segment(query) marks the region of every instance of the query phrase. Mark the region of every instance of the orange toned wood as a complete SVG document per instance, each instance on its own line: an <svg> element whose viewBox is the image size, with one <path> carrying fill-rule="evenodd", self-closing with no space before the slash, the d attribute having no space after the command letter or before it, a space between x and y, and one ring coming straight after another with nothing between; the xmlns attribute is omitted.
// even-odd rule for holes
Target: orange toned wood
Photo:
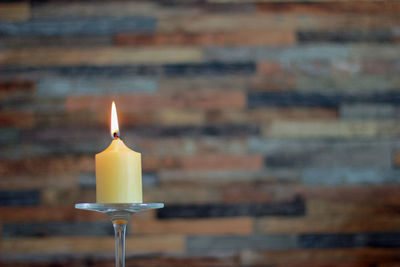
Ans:
<svg viewBox="0 0 400 267"><path fill-rule="evenodd" d="M276 62L268 62L262 61L264 62L259 62L257 65L257 73L261 74L262 75L272 75L279 74L283 72L282 68L280 64Z"/></svg>
<svg viewBox="0 0 400 267"><path fill-rule="evenodd" d="M164 256L160 256L140 257L136 257L132 259L127 258L127 266L147 267L150 266L175 267L184 267L188 266L199 267L208 267L212 266L214 267L239 266L238 257L233 256L229 255L225 256L209 256L205 257L200 255L192 256L184 256L180 255L176 256L172 255L166 255ZM115 267L111 264L106 267ZM97 261L96 264L97 267Z"/></svg>
<svg viewBox="0 0 400 267"><path fill-rule="evenodd" d="M376 266L381 267L399 267L400 265L400 263L398 262L383 262L385 263L380 263Z"/></svg>
<svg viewBox="0 0 400 267"><path fill-rule="evenodd" d="M190 169L197 170L201 169L205 170L220 169L228 169L235 170L243 169L248 170L261 169L263 165L263 157L260 155L243 155L238 156L232 155L209 155L205 156L200 154L199 156L195 156L187 157L182 159L182 169Z"/></svg>
<svg viewBox="0 0 400 267"><path fill-rule="evenodd" d="M2 162L2 174L6 176L29 175L36 176L43 175L47 176L49 175L71 173L85 172L89 172L94 171L94 158L89 156L60 156L58 157L42 157L30 158L18 160L10 160Z"/></svg>
<svg viewBox="0 0 400 267"><path fill-rule="evenodd" d="M253 92L265 92L286 91L292 91L296 86L296 76L290 73L286 73L264 74L261 72L259 75L251 77L248 82L249 85L245 85ZM257 71L264 71L258 66L257 64Z"/></svg>
<svg viewBox="0 0 400 267"><path fill-rule="evenodd" d="M393 166L397 168L399 168L400 166L400 151L395 151L392 156L393 158Z"/></svg>
<svg viewBox="0 0 400 267"><path fill-rule="evenodd" d="M244 108L246 103L246 98L244 92L226 92L204 91L199 91L201 92L173 94L159 94L155 95L143 94L138 94L120 95L95 97L83 96L78 96L68 97L66 101L66 109L69 111L85 111L108 110L113 99L118 105L118 111L126 112L131 111L148 111L163 108L175 108L212 109L235 108Z"/></svg>
<svg viewBox="0 0 400 267"><path fill-rule="evenodd" d="M400 185L387 185L365 186L360 185L358 186L345 186L335 187L335 190L332 190L332 187L326 186L302 187L292 188L294 194L295 193L304 195L307 199L331 201L337 201L338 203L349 202L353 202L361 204L369 203L374 198L374 204L379 205L383 205L382 208L386 207L383 211L393 210L400 204L400 200L398 197L398 193L400 189Z"/></svg>
<svg viewBox="0 0 400 267"><path fill-rule="evenodd" d="M118 106L118 112L138 111L139 110L144 111L149 110L160 107L160 101L156 95L140 94L133 95L107 96L71 96L66 99L66 104L65 104L67 111L75 112L76 111L84 111L109 110L110 104L114 99Z"/></svg>
<svg viewBox="0 0 400 267"><path fill-rule="evenodd" d="M200 45L204 46L221 45L237 46L242 45L252 45L256 46L269 45L275 46L280 45L292 45L296 42L294 32L289 30L285 31L263 30L258 30L223 32L191 33L180 32L149 34L117 34L115 37L115 44L123 46L163 46L186 45Z"/></svg>
<svg viewBox="0 0 400 267"><path fill-rule="evenodd" d="M35 114L35 125L39 127L80 127L84 126L88 127L89 126L93 127L106 125L109 121L106 116L107 115L100 112L96 113L90 112L82 114L81 112L71 112L69 113L43 113Z"/></svg>
<svg viewBox="0 0 400 267"><path fill-rule="evenodd" d="M91 212L77 209L75 209L74 204L67 205L63 204L55 206L40 206L18 207L0 207L0 221L5 223L20 222L60 222L65 221L69 222L74 221L88 221L109 220L107 216L103 214L95 212ZM153 218L156 214L152 211L144 213L140 213L135 216L136 219L148 219ZM93 203L94 199L87 201ZM75 202L79 202L78 198Z"/></svg>
<svg viewBox="0 0 400 267"><path fill-rule="evenodd" d="M392 216L396 215L395 209L400 203L396 203L390 200L390 196L391 192L388 192L389 196L389 200L386 202L384 198L382 198L378 201L374 202L368 202L368 205L365 205L366 201L362 196L359 200L355 198L353 199L333 200L314 199L312 198L307 200L307 215L314 217L333 217L337 216L354 217L362 217L362 218L370 216ZM340 190L337 195L341 195ZM362 194L362 190L360 190L360 195ZM355 196L358 193L354 192Z"/></svg>
<svg viewBox="0 0 400 267"><path fill-rule="evenodd" d="M0 100L5 99L24 96L27 97L33 97L35 90L35 82L31 81L17 80L6 80L4 81L0 81Z"/></svg>
<svg viewBox="0 0 400 267"><path fill-rule="evenodd" d="M241 253L241 264L247 266L273 265L274 266L343 266L366 266L377 262L400 261L400 255L398 249L361 248L349 249L323 249L280 251L263 251L257 252L249 251Z"/></svg>
<svg viewBox="0 0 400 267"><path fill-rule="evenodd" d="M222 92L212 90L208 91L200 91L195 93L173 94L167 95L165 106L173 108L183 108L206 109L226 109L230 108L235 109L240 109L245 107L246 103L246 95L242 92ZM160 97L164 97L161 94Z"/></svg>
<svg viewBox="0 0 400 267"><path fill-rule="evenodd" d="M61 189L65 190L68 189L74 189L78 187L78 175L73 173L61 173L63 174L53 175L29 174L25 175L5 176L0 179L0 187L4 190L29 190L42 189L46 188L51 187L58 190Z"/></svg>
<svg viewBox="0 0 400 267"><path fill-rule="evenodd" d="M167 109L158 110L155 121L156 124L159 125L171 126L176 125L186 126L191 125L198 125L196 126L202 125L206 123L205 117L205 113L199 110L191 109L173 109L165 108Z"/></svg>
<svg viewBox="0 0 400 267"><path fill-rule="evenodd" d="M224 203L230 203L253 202L269 202L274 201L274 196L273 189L267 191L265 184L261 183L258 184L254 183L239 182L235 183L232 183L221 188L222 199Z"/></svg>
<svg viewBox="0 0 400 267"><path fill-rule="evenodd" d="M32 113L28 113L14 112L9 111L7 112L1 112L0 115L0 125L2 125L2 127L13 127L25 129L33 127L35 123L35 119L33 114Z"/></svg>
<svg viewBox="0 0 400 267"><path fill-rule="evenodd" d="M145 155L143 158L143 170L148 172L155 171L162 169L175 169L180 167L181 165L181 159L178 158L173 156L163 156L149 155Z"/></svg>
<svg viewBox="0 0 400 267"><path fill-rule="evenodd" d="M71 206L45 207L41 206L39 207L0 207L0 221L5 222L43 222L66 221L71 221L74 219L76 210Z"/></svg>
<svg viewBox="0 0 400 267"><path fill-rule="evenodd" d="M268 13L273 12L290 13L313 14L318 14L347 13L355 14L359 13L368 14L383 14L381 13L390 14L390 13L395 14L400 11L400 3L397 1L388 0L390 1L363 1L357 0L355 1L318 1L306 3L302 2L296 3L292 2L292 3L287 2L285 3L258 3L256 6L258 12Z"/></svg>
<svg viewBox="0 0 400 267"><path fill-rule="evenodd" d="M268 217L256 220L256 231L260 233L343 233L366 232L385 232L396 231L400 222L400 217L390 216L392 215L384 216L375 215L361 216L354 214L350 215L325 216L298 218L290 218Z"/></svg>
<svg viewBox="0 0 400 267"><path fill-rule="evenodd" d="M27 20L29 19L31 14L30 5L28 1L20 1L22 2L8 3L0 3L0 16L1 20L10 21L14 22Z"/></svg>

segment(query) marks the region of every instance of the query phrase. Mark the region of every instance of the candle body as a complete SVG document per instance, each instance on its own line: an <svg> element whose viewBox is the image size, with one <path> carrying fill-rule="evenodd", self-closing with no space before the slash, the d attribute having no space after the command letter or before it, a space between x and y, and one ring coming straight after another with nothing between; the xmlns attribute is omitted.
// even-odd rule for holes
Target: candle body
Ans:
<svg viewBox="0 0 400 267"><path fill-rule="evenodd" d="M141 154L130 149L119 139L115 139L107 149L100 153L96 154L95 158L96 174L96 199L98 203L142 203L142 179L141 158Z"/></svg>

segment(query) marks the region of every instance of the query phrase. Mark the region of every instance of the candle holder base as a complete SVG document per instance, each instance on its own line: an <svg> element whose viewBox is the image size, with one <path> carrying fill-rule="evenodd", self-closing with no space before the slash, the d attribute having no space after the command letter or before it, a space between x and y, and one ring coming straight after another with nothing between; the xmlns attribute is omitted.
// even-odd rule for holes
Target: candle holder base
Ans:
<svg viewBox="0 0 400 267"><path fill-rule="evenodd" d="M146 210L162 208L164 207L164 203L80 203L75 205L75 208L85 210L100 212L105 214L109 217L113 224L115 235L115 261L116 267L125 267L125 243L126 227L131 216L137 212Z"/></svg>

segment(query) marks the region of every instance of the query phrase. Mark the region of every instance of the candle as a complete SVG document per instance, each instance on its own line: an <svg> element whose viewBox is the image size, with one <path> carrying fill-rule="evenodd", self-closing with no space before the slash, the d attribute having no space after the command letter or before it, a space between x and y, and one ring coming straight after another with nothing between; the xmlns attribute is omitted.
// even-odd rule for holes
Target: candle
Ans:
<svg viewBox="0 0 400 267"><path fill-rule="evenodd" d="M114 139L108 148L95 156L96 174L96 198L98 203L142 203L142 182L141 159L141 154L128 148L119 137L119 131L117 114L114 101L111 110L111 134Z"/></svg>

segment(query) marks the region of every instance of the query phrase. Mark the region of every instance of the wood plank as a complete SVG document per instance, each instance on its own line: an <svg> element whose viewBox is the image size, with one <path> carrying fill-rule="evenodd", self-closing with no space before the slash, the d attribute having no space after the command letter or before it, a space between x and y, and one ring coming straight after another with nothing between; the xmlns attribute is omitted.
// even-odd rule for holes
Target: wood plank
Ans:
<svg viewBox="0 0 400 267"><path fill-rule="evenodd" d="M122 0L117 0L112 2L104 1L89 2L81 1L69 1L57 3L53 2L44 2L36 3L32 8L32 16L37 19L45 18L47 19L65 17L65 18L78 17L110 17L119 18L135 16L169 17L178 15L183 13L188 14L195 14L200 12L201 10L199 6L189 5L165 5L161 3L144 1L146 2L129 2Z"/></svg>
<svg viewBox="0 0 400 267"><path fill-rule="evenodd" d="M245 45L254 46L271 45L269 46L287 45L291 45L295 44L295 35L293 31L289 30L283 30L279 31L269 30L263 31L265 30L258 30L241 31L206 33L184 33L180 32L148 34L117 34L114 39L115 44L122 46L158 46L191 45L211 46L215 45L236 46Z"/></svg>
<svg viewBox="0 0 400 267"><path fill-rule="evenodd" d="M15 160L11 160L3 161L2 163L1 173L6 176L24 176L28 175L32 177L37 177L41 175L45 176L48 175L54 175L62 173L77 173L82 171L87 172L94 171L94 158L91 156L76 156L71 155L67 156L47 157L34 157L25 159Z"/></svg>
<svg viewBox="0 0 400 267"><path fill-rule="evenodd" d="M2 36L0 43L0 47L6 49L24 48L43 47L67 47L71 46L88 47L98 47L111 46L113 42L111 36L104 35L94 36L84 36L79 36Z"/></svg>
<svg viewBox="0 0 400 267"><path fill-rule="evenodd" d="M96 221L100 220L103 221L109 219L104 214L75 209L73 204L69 205L63 203L56 206L37 206L15 207L0 207L0 221L5 223L22 222L59 222L84 221ZM155 217L154 211L148 211L136 215L134 220L148 220Z"/></svg>
<svg viewBox="0 0 400 267"><path fill-rule="evenodd" d="M31 15L31 11L30 4L28 1L22 1L20 2L0 3L0 20L7 21L15 22L20 21L24 21L29 19Z"/></svg>
<svg viewBox="0 0 400 267"><path fill-rule="evenodd" d="M357 249L337 249L309 250L265 251L246 251L241 253L241 264L247 266L273 265L276 266L313 266L343 266L339 264L347 264L347 266L368 266L377 262L400 261L399 249L391 249L367 248Z"/></svg>
<svg viewBox="0 0 400 267"><path fill-rule="evenodd" d="M365 191L361 188L352 190L354 199L346 199L343 188L337 192L338 199L343 196L342 200L332 200L314 199L312 198L307 201L307 215L314 217L336 217L334 216L360 217L364 218L370 216L372 217L377 216L377 217L382 216L382 217L391 216L395 217L397 208L397 204L390 199L390 195L394 193L394 192L387 191L387 201L384 197L380 197L379 200L372 202L374 203L364 201L362 196ZM378 196L380 190L376 189L374 190L370 189L371 193L373 192ZM357 194L361 199L356 199Z"/></svg>
<svg viewBox="0 0 400 267"><path fill-rule="evenodd" d="M316 119L327 120L338 118L338 113L336 109L322 108L313 108L291 107L284 108L282 107L262 107L258 108L243 110L214 110L206 113L207 117L207 121L215 123L242 123L249 122L247 123L265 124L272 121L279 121L283 120L294 121L299 121L306 120L310 118Z"/></svg>
<svg viewBox="0 0 400 267"><path fill-rule="evenodd" d="M260 155L209 155L206 158L202 155L196 156L186 157L182 159L182 169L199 170L231 169L241 170L239 169L253 170L262 169L263 165L263 157Z"/></svg>
<svg viewBox="0 0 400 267"><path fill-rule="evenodd" d="M55 66L92 65L109 65L132 64L162 64L169 63L202 62L202 51L198 48L183 47L179 48L165 48L161 49L155 48L81 48L51 48L39 48L11 49L3 50L0 56L0 65L5 66L28 66L32 65L41 66Z"/></svg>
<svg viewBox="0 0 400 267"><path fill-rule="evenodd" d="M141 234L174 234L197 235L218 235L241 234L251 234L253 231L253 222L252 218L242 217L236 218L200 219L181 219L159 220L133 220L130 227L134 233Z"/></svg>
<svg viewBox="0 0 400 267"><path fill-rule="evenodd" d="M189 137L176 138L174 137L168 137L160 139L148 137L144 137L139 139L136 136L136 147L142 151L146 151L147 156L151 157L152 156L164 157L169 156L179 156L183 157L196 154L212 153L217 154L233 154L238 155L246 153L247 149L247 142L246 138L240 137L225 138L213 137L204 137L196 139ZM185 175L192 172L188 172L180 176L184 180Z"/></svg>
<svg viewBox="0 0 400 267"><path fill-rule="evenodd" d="M226 108L239 109L245 107L246 98L243 92L225 92L225 93L209 91L198 91L198 92L175 94L139 94L141 93L133 94L107 95L94 97L84 96L71 96L66 99L66 107L67 111L80 111L85 110L89 111L108 110L110 104L114 99L119 109L123 112L142 111L150 111L156 109L167 108L180 109L184 108L191 109L222 109Z"/></svg>
<svg viewBox="0 0 400 267"><path fill-rule="evenodd" d="M336 1L317 0L315 1L304 3L304 1L299 1L295 0L277 3L277 2L269 0L265 0L263 1L257 1L256 8L257 12L262 13L268 13L272 12L277 13L290 13L313 14L330 14L334 13L347 14L397 14L400 10L400 3L397 1L380 1L370 0Z"/></svg>
<svg viewBox="0 0 400 267"><path fill-rule="evenodd" d="M216 189L203 188L199 188L193 191L189 190L186 188L148 188L143 196L145 202L165 202L171 204L194 204L215 203L219 203L221 200L220 192Z"/></svg>
<svg viewBox="0 0 400 267"><path fill-rule="evenodd" d="M45 254L68 253L75 253L79 254L86 253L113 253L115 248L114 237L90 237L86 238L80 237L52 237L50 238L11 238L3 239L0 244L1 251L6 254ZM142 236L128 237L126 240L126 253L157 252L182 252L184 249L185 241L183 236L175 235L164 235L160 236L155 235L151 236Z"/></svg>
<svg viewBox="0 0 400 267"><path fill-rule="evenodd" d="M13 36L47 36L64 35L68 36L77 35L103 35L112 34L120 32L130 32L145 33L154 32L156 25L155 19L151 17L139 16L134 17L124 17L120 18L104 17L98 18L68 17L64 18L58 17L55 19L37 19L19 22L0 22L0 32L2 35Z"/></svg>
<svg viewBox="0 0 400 267"><path fill-rule="evenodd" d="M308 216L304 218L284 218L272 217L257 219L255 226L255 231L262 233L338 233L367 232L372 232L397 231L400 220L399 216L396 217L392 215L382 216L375 215L361 216L353 214L351 215L321 216Z"/></svg>
<svg viewBox="0 0 400 267"><path fill-rule="evenodd" d="M28 80L14 79L12 80L4 80L0 81L0 100L19 99L30 99L34 97L36 84L34 81Z"/></svg>
<svg viewBox="0 0 400 267"><path fill-rule="evenodd" d="M234 14L229 16L211 15L181 16L160 19L158 27L158 32L171 32L182 31L191 33L208 32L213 32L262 29L267 30L275 30L279 29L294 30L324 30L347 29L376 29L390 27L396 24L397 16L392 14L381 16L376 16L376 14L358 14L350 16L343 14L331 14L311 15L304 19L304 14L264 14L260 13L255 15L240 15Z"/></svg>
<svg viewBox="0 0 400 267"><path fill-rule="evenodd" d="M0 125L2 125L2 127L13 127L23 129L28 129L33 127L35 123L35 119L33 114L28 112L19 112L4 111L0 112Z"/></svg>
<svg viewBox="0 0 400 267"><path fill-rule="evenodd" d="M292 138L333 138L337 137L344 138L365 138L369 137L369 138L378 136L379 132L384 131L383 125L389 123L373 121L324 121L320 120L318 121L304 121L300 122L292 121L281 121L273 122L263 128L263 135L267 137Z"/></svg>
<svg viewBox="0 0 400 267"><path fill-rule="evenodd" d="M295 170L283 172L275 170L268 175L255 173L251 174L250 179L254 179L252 183L224 184L222 192L224 201L236 203L246 201L260 202L277 201L287 201L299 196L303 197L308 201L337 202L344 207L330 207L325 204L321 204L318 208L318 203L311 209L314 214L323 214L323 210L326 208L328 213L331 212L337 214L343 212L355 212L358 210L362 213L367 214L372 214L378 210L382 210L383 213L390 214L394 214L399 207L400 203L398 196L399 184L375 185L366 185L334 186L322 185L306 186L293 183L298 175ZM206 173L197 177L212 177L212 173ZM346 206L350 203L355 203L355 205L350 204L348 211L346 211ZM277 183L279 178L286 182ZM188 179L196 178L196 173L194 175ZM372 199L377 206L371 204ZM264 176L264 181L258 178ZM368 205L373 205L369 210ZM360 209L364 205L366 209ZM237 179L241 177L233 176ZM223 174L226 178L227 173ZM162 180L167 178L160 177ZM287 182L292 180L292 183Z"/></svg>

